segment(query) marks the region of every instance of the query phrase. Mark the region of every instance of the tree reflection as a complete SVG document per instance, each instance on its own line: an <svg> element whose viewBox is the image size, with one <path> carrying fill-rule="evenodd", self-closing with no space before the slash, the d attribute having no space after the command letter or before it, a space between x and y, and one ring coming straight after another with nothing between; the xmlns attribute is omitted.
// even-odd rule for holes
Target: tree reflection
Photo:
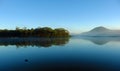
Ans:
<svg viewBox="0 0 120 71"><path fill-rule="evenodd" d="M33 46L42 47L51 47L52 45L61 46L62 46L68 43L69 42L69 38L0 38L0 46L3 46L1 45L5 46L12 45L16 45L17 47L17 48L25 46L23 47L32 46L35 47Z"/></svg>

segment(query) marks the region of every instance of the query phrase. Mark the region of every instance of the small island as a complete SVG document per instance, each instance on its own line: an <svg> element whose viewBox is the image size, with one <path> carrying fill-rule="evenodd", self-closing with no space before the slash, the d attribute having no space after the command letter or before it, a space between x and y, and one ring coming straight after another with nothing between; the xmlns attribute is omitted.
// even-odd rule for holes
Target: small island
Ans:
<svg viewBox="0 0 120 71"><path fill-rule="evenodd" d="M35 28L28 29L25 27L22 29L21 29L18 27L17 26L15 30L7 30L9 29L0 30L0 37L41 37L48 38L61 37L69 37L70 36L69 31L63 28L57 28L53 29L49 27L43 27L41 28L42 27L38 28L33 29Z"/></svg>

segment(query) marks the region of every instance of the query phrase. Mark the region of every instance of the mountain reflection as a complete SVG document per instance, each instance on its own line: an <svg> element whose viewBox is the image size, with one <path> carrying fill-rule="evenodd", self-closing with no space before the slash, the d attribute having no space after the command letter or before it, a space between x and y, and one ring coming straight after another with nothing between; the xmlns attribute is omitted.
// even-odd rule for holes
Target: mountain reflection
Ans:
<svg viewBox="0 0 120 71"><path fill-rule="evenodd" d="M17 47L18 48L24 46L31 46L44 47L49 47L53 45L60 46L62 46L68 43L69 42L69 38L0 38L0 46L3 46L1 45L5 46L12 45L16 45Z"/></svg>
<svg viewBox="0 0 120 71"><path fill-rule="evenodd" d="M106 44L111 41L115 41L120 42L120 37L82 37L81 39L89 40L89 41L93 42L93 43L98 45L102 45Z"/></svg>

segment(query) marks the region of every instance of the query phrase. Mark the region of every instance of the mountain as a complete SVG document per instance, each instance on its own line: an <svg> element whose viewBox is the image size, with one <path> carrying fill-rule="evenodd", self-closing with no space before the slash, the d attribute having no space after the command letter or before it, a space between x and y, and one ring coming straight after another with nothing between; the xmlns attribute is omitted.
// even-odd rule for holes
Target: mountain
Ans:
<svg viewBox="0 0 120 71"><path fill-rule="evenodd" d="M120 36L120 30L113 30L100 26L101 27L97 27L87 32L81 33L80 36Z"/></svg>
<svg viewBox="0 0 120 71"><path fill-rule="evenodd" d="M100 26L101 27L97 27L93 29L90 31L88 32L102 32L105 31L103 32L108 31L110 30L104 27Z"/></svg>

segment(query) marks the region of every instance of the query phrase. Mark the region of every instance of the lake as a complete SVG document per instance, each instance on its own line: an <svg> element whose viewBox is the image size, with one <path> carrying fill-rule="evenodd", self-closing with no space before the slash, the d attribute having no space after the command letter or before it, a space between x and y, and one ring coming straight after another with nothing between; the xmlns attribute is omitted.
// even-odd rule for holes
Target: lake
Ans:
<svg viewBox="0 0 120 71"><path fill-rule="evenodd" d="M0 71L120 71L120 37L74 37L70 38L50 38L52 39L46 38L0 38Z"/></svg>

